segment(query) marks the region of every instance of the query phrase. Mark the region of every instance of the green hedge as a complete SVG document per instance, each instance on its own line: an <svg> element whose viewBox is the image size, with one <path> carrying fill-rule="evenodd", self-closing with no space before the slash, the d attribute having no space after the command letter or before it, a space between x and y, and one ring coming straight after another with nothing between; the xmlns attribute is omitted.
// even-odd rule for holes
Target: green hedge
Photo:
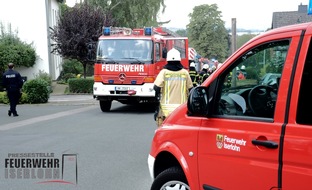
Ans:
<svg viewBox="0 0 312 190"><path fill-rule="evenodd" d="M93 88L94 80L90 78L70 78L68 81L69 89L69 93L93 93Z"/></svg>

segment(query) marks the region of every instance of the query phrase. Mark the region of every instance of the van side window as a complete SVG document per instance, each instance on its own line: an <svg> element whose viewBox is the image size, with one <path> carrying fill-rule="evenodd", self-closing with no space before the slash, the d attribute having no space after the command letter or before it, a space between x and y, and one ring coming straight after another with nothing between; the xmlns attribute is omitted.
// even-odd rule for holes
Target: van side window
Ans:
<svg viewBox="0 0 312 190"><path fill-rule="evenodd" d="M312 107L312 99L310 94L312 81L312 46L310 41L310 45L308 51L304 68L301 83L300 89L299 96L297 111L297 115L296 117L297 123L302 124L312 124L312 118L310 110Z"/></svg>
<svg viewBox="0 0 312 190"><path fill-rule="evenodd" d="M217 89L223 89L219 93L219 99L217 108L215 109L217 115L242 116L272 118L274 117L275 105L278 94L279 81L281 77L284 64L287 54L289 46L289 40L285 40L281 41L276 41L267 43L250 50L238 59L231 67L231 69L221 75L221 81L222 88Z"/></svg>
<svg viewBox="0 0 312 190"><path fill-rule="evenodd" d="M155 49L156 61L159 61L160 59L160 44L158 43L155 44Z"/></svg>

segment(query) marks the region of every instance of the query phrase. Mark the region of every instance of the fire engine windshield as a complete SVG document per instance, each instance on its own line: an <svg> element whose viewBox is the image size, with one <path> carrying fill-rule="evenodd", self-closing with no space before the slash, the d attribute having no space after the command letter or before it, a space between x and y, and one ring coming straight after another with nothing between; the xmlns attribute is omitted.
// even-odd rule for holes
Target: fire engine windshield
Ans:
<svg viewBox="0 0 312 190"><path fill-rule="evenodd" d="M150 40L134 39L104 39L106 40L101 40L98 42L97 55L97 60L100 61L111 62L111 61L115 62L132 63L138 62L141 63L150 63L152 59L152 41Z"/></svg>

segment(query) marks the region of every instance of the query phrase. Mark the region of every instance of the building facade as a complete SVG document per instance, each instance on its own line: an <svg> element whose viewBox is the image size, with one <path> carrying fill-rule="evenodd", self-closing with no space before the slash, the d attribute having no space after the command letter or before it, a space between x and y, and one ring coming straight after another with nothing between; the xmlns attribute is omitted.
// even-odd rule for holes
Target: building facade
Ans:
<svg viewBox="0 0 312 190"><path fill-rule="evenodd" d="M23 67L16 67L15 69L20 72L22 76L26 76L28 79L32 79L41 72L47 73L51 76L52 80L56 80L60 74L62 67L61 68L62 60L59 55L51 54L51 50L50 27L53 28L57 23L59 16L59 4L63 0L30 0L26 1L16 0L12 0L8 1L4 0L0 0L0 21L7 30L9 26L13 31L17 31L18 38L27 43L32 43L36 51L37 57L36 62L34 66L29 68Z"/></svg>

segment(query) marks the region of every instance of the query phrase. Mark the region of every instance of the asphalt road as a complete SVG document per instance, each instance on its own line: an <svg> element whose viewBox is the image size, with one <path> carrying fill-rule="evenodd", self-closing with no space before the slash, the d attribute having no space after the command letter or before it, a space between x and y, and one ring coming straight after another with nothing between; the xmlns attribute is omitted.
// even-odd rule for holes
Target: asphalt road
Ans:
<svg viewBox="0 0 312 190"><path fill-rule="evenodd" d="M101 112L97 101L89 95L64 95L51 97L48 104L28 105L18 105L17 109L20 117L8 117L7 112L8 105L0 105L0 189L14 190L59 189L77 189L88 190L92 189L117 190L129 189L142 190L149 189L152 182L148 172L147 161L150 145L156 126L153 120L153 109L147 106L128 106L113 102L112 111L108 113ZM41 161L42 165L35 167L34 160Z"/></svg>

